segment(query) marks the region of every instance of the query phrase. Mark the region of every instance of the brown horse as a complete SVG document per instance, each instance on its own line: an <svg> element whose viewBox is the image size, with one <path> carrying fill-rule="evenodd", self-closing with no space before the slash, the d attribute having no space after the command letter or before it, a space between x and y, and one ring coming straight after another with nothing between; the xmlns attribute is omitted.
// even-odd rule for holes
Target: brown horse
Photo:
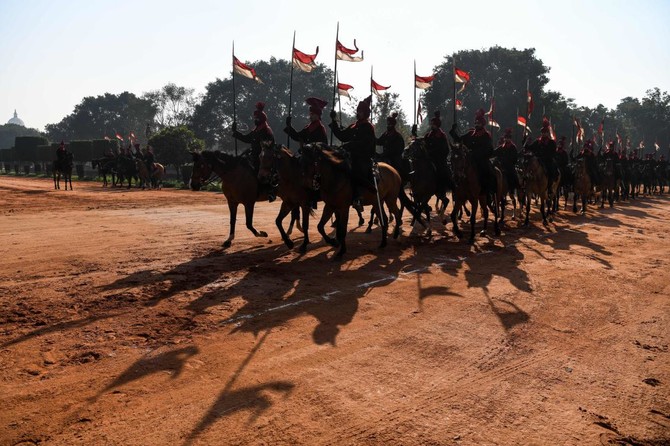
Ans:
<svg viewBox="0 0 670 446"><path fill-rule="evenodd" d="M349 214L349 209L352 203L353 190L350 169L343 157L336 152L318 145L305 145L302 150L304 173L309 186L315 190L319 190L325 204L322 216L317 226L319 232L326 242L334 246L339 246L339 250L334 257L339 260L346 252L346 236ZM361 191L360 197L363 205L373 205L374 212L380 217L382 229L382 239L380 247L386 246L387 242L388 219L384 208L384 204L395 217L395 228L392 237L397 238L400 232L401 219L397 199L405 193L401 189L401 179L397 171L391 166L385 163L379 163L375 175L378 193L368 190ZM336 220L336 239L329 237L324 230L324 225L334 213ZM401 201L407 200L406 204L413 213L413 206L406 196ZM378 202L382 204L381 209Z"/></svg>
<svg viewBox="0 0 670 446"><path fill-rule="evenodd" d="M444 214L449 200L446 195L446 188L443 190L439 190L437 172L432 160L427 150L424 138L420 137L415 139L403 150L403 158L409 162L411 169L408 176L414 202L417 210L425 212L428 227L426 234L430 237L432 233L430 222L431 222L429 201L433 195L437 197L437 203L441 203L437 209L439 221L444 221ZM449 184L453 179L449 178L444 181Z"/></svg>
<svg viewBox="0 0 670 446"><path fill-rule="evenodd" d="M139 159L135 160L139 179L143 190L148 183L150 188L161 189L162 184L162 180L165 174L165 168L162 164L158 163L153 163L154 168L153 173L150 174L148 170L145 162Z"/></svg>
<svg viewBox="0 0 670 446"><path fill-rule="evenodd" d="M600 208L604 208L606 198L609 204L609 207L613 207L614 197L615 192L618 190L618 184L619 182L616 178L615 165L612 159L608 158L600 163L600 170L602 177L601 185L602 187L601 204Z"/></svg>
<svg viewBox="0 0 670 446"><path fill-rule="evenodd" d="M581 199L582 205L581 214L585 214L587 209L587 202L592 193L592 181L589 175L587 165L587 160L584 158L580 158L576 160L574 168L573 200L573 212L577 214L577 207L576 200L578 195Z"/></svg>
<svg viewBox="0 0 670 446"><path fill-rule="evenodd" d="M257 237L267 237L267 233L263 231L257 231L253 226L253 214L256 201L262 201L267 200L267 193L259 193L259 184L256 173L246 159L216 151L203 151L202 153L192 152L193 162L193 168L190 181L191 189L196 191L209 182L213 173L221 179L222 189L227 201L230 213L230 231L228 239L224 242L223 247L230 247L235 234L236 217L238 205L242 204L245 209L246 227Z"/></svg>
<svg viewBox="0 0 670 446"><path fill-rule="evenodd" d="M560 182L560 171L549 189L547 174L544 168L536 156L528 154L522 159L519 173L520 187L519 192L521 207L525 204L526 210L526 214L524 222L524 226L529 225L529 215L531 199L532 194L540 198L540 206L543 224L548 225L547 218L551 218L552 211L551 200L557 197L558 186Z"/></svg>
<svg viewBox="0 0 670 446"><path fill-rule="evenodd" d="M474 244L476 217L478 206L481 206L484 222L484 227L479 235L486 235L489 208L494 214L494 229L496 237L500 235L498 216L499 211L498 205L502 190L502 173L499 169L494 168L496 184L496 193L490 202L487 195L480 183L476 165L468 148L462 144L451 144L451 159L452 169L455 186L452 196L454 201L451 216L454 232L460 239L462 235L457 222L459 212L469 201L472 207L470 217L470 237L467 243Z"/></svg>
<svg viewBox="0 0 670 446"><path fill-rule="evenodd" d="M65 156L61 159L54 160L53 165L53 171L54 187L56 190L60 190L60 181L62 175L65 185L65 190L68 190L68 181L70 186L70 190L73 190L71 181L73 164L73 154L70 152L66 152Z"/></svg>
<svg viewBox="0 0 670 446"><path fill-rule="evenodd" d="M300 160L288 149L279 145L269 144L264 144L260 156L260 167L257 178L263 183L269 183L278 178L278 187L277 194L282 200L280 210L275 222L280 232L282 239L288 248L293 248L294 244L283 227L283 219L298 206L302 211L302 231L304 235L303 241L300 247L300 252L305 252L309 243L308 228L309 218L312 213L310 206L310 191L306 186L302 174L302 166Z"/></svg>

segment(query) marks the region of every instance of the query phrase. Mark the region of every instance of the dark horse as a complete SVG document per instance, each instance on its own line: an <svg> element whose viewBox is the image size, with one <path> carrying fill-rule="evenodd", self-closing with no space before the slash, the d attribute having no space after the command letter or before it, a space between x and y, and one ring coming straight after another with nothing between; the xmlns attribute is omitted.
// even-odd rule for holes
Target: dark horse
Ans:
<svg viewBox="0 0 670 446"><path fill-rule="evenodd" d="M536 156L531 154L526 154L517 166L519 172L520 188L520 200L521 206L525 206L526 211L525 213L524 226L528 226L531 198L534 195L540 198L540 208L542 217L543 225L548 225L547 217L552 218L553 210L553 199L557 200L558 186L560 182L560 171L551 185L549 185L548 178L545 169Z"/></svg>
<svg viewBox="0 0 670 446"><path fill-rule="evenodd" d="M200 153L192 152L193 162L193 167L190 184L192 190L196 191L209 182L213 173L221 179L222 189L227 201L230 213L230 231L228 239L224 242L223 247L230 247L235 234L236 216L239 203L243 205L245 210L246 227L257 237L267 237L267 233L263 231L257 231L253 226L253 214L256 201L264 201L268 198L266 193L259 194L259 183L256 173L246 159L241 156L238 157L218 151L204 151Z"/></svg>
<svg viewBox="0 0 670 446"><path fill-rule="evenodd" d="M116 160L113 158L101 158L97 159L92 159L92 169L98 168L98 175L103 177L103 187L108 187L107 175L111 175L112 184L114 184L116 180Z"/></svg>
<svg viewBox="0 0 670 446"><path fill-rule="evenodd" d="M500 235L498 216L499 212L498 208L502 191L502 173L498 168L494 168L496 184L496 192L491 201L480 183L476 165L468 148L462 144L451 144L451 161L455 187L452 195L454 201L451 216L454 232L461 239L462 233L458 226L457 220L459 212L468 201L471 205L470 224L471 228L468 243L474 243L476 218L478 206L481 206L484 222L484 227L480 235L486 234L489 208L494 214L494 229L496 237Z"/></svg>
<svg viewBox="0 0 670 446"><path fill-rule="evenodd" d="M136 184L139 184L138 172L135 161L133 158L125 156L118 156L117 159L117 173L120 187L121 185L122 187L124 182L127 178L128 184L127 188L130 189L132 180L135 179Z"/></svg>
<svg viewBox="0 0 670 446"><path fill-rule="evenodd" d="M286 247L293 248L294 244L283 227L282 223L285 217L295 209L299 207L302 211L302 231L304 235L303 241L300 247L300 252L305 252L309 243L308 226L311 213L310 204L310 191L307 187L302 174L303 169L300 159L293 155L290 150L279 145L264 144L260 156L260 168L258 174L259 181L268 184L278 178L278 186L277 195L281 198L282 202L279 213L275 221Z"/></svg>
<svg viewBox="0 0 670 446"><path fill-rule="evenodd" d="M73 190L71 181L73 164L73 154L67 151L62 159L58 159L53 162L53 169L54 187L56 190L60 190L60 180L62 175L64 180L65 186L65 190L69 189L68 188L68 181L70 186L70 190Z"/></svg>
<svg viewBox="0 0 670 446"><path fill-rule="evenodd" d="M305 145L302 150L304 171L307 183L314 189L319 191L325 204L322 216L317 227L325 241L333 246L339 246L339 251L335 254L335 259L340 259L346 251L346 235L353 190L351 175L351 170L343 156L339 153L319 145ZM412 204L403 192L400 176L393 167L385 163L379 163L376 172L378 195L374 191L366 190L361 191L361 198L363 205L372 205L375 213L379 216L382 226L382 239L380 247L386 246L387 240L388 219L384 210L384 204L394 216L395 220L394 238L398 237L400 231L401 219L397 201L400 195L401 202L420 220ZM329 237L324 230L324 225L334 213L336 220L336 239ZM378 202L382 204L381 209Z"/></svg>

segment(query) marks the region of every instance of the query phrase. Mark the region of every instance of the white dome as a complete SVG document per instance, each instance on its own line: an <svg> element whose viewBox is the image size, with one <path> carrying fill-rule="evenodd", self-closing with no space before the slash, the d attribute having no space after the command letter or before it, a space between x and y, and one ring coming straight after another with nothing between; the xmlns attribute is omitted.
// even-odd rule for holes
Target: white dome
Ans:
<svg viewBox="0 0 670 446"><path fill-rule="evenodd" d="M18 117L16 110L15 109L14 116L14 117L9 120L8 123L9 124L13 124L25 127L25 125L23 121Z"/></svg>

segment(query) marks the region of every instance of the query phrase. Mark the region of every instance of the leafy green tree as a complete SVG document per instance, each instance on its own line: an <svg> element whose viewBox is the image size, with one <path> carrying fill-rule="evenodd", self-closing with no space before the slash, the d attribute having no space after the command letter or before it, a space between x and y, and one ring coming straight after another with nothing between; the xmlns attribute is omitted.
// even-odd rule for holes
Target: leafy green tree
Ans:
<svg viewBox="0 0 670 446"><path fill-rule="evenodd" d="M156 114L154 118L154 123L158 129L183 125L187 125L191 121L194 109L197 103L197 99L194 95L195 89L178 86L173 83L169 83L159 90L151 91L144 94L142 98L150 101L156 109Z"/></svg>
<svg viewBox="0 0 670 446"><path fill-rule="evenodd" d="M153 147L157 162L167 165L173 165L179 174L180 167L190 160L190 151L198 151L203 150L205 146L203 141L197 138L194 133L185 126L179 126L177 127L167 127L152 136L149 141L149 145Z"/></svg>
<svg viewBox="0 0 670 446"><path fill-rule="evenodd" d="M235 77L237 123L240 131L250 130L253 126L253 112L258 101L266 102L265 111L268 116L268 122L274 133L277 142L285 143L286 134L281 130L285 127L285 118L288 114L290 78L290 61L272 58L268 61L248 62L256 71L263 84L258 83L239 76ZM204 140L208 148L218 144L222 150L232 151L234 143L230 133L233 120L233 97L232 78L217 80L208 84L202 100L195 108L192 123L192 127L196 135ZM324 111L326 119L332 103L333 72L323 64L319 64L310 74L294 69L291 114L294 118L293 126L297 128L303 123L307 124L307 107L303 101L308 97L318 97L330 102ZM242 151L245 147L244 143L239 143Z"/></svg>
<svg viewBox="0 0 670 446"><path fill-rule="evenodd" d="M14 124L5 124L0 126L0 149L5 149L13 147L15 142L15 137L32 136L44 136L37 129L29 128Z"/></svg>
<svg viewBox="0 0 670 446"><path fill-rule="evenodd" d="M86 97L75 108L73 112L58 123L46 125L46 131L50 139L55 141L66 140L90 140L99 138L106 135L112 135L114 129L126 138L132 130L141 143L145 142L143 138L143 132L147 122L152 122L156 112L156 107L150 100L138 97L132 93L126 92L117 95L108 93L95 97Z"/></svg>

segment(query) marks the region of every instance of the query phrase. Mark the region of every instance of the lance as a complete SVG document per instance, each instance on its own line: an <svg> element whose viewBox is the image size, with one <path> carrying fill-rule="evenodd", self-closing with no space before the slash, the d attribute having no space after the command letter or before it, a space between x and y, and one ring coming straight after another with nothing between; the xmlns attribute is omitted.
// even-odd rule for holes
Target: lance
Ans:
<svg viewBox="0 0 670 446"><path fill-rule="evenodd" d="M288 106L288 116L291 117L292 99L292 95L293 77L294 67L293 60L295 48L295 39L296 31L294 30L292 47L291 54L291 59L290 66L291 64L290 79L289 99ZM287 132L287 148L291 149L290 148L290 136Z"/></svg>
<svg viewBox="0 0 670 446"><path fill-rule="evenodd" d="M371 64L370 88L370 99L371 97L370 105L370 122L373 123L372 103L373 97L373 89L372 85L373 79L373 67Z"/></svg>
<svg viewBox="0 0 670 446"><path fill-rule="evenodd" d="M339 119L340 123L342 121L341 106L341 97L339 94L339 90L338 93L338 109ZM336 81L339 85L339 75L336 74ZM331 134L332 136L332 133Z"/></svg>
<svg viewBox="0 0 670 446"><path fill-rule="evenodd" d="M452 56L452 68L453 90L453 123L457 125L457 117L456 96L456 80L455 73L456 57L455 52Z"/></svg>
<svg viewBox="0 0 670 446"><path fill-rule="evenodd" d="M232 48L232 52L233 58L232 57L233 69L232 76L233 98L233 122L236 126L236 102L235 79L235 61L234 44L233 40ZM238 155L237 138L233 137L234 141L235 155L236 157Z"/></svg>
<svg viewBox="0 0 670 446"><path fill-rule="evenodd" d="M527 103L526 112L526 121L524 124L524 128L522 136L522 146L524 143L524 141L526 137L527 133L528 122L530 113L530 109L529 92L530 94L529 85L529 79L527 79L527 84L526 105Z"/></svg>
<svg viewBox="0 0 670 446"><path fill-rule="evenodd" d="M334 78L333 91L332 100L333 108L335 103L337 88L337 59L338 61L337 54L337 44L339 40L339 21L337 22L336 35L335 53L334 72ZM331 127L330 136L330 145L334 144L333 143L333 132ZM341 121L341 115L340 118Z"/></svg>
<svg viewBox="0 0 670 446"><path fill-rule="evenodd" d="M576 119L574 113L572 116L572 123L571 142L571 148L570 153L572 159L572 157L573 151L576 144L575 143L575 125Z"/></svg>
<svg viewBox="0 0 670 446"><path fill-rule="evenodd" d="M413 81L414 87L413 89L414 93L414 99L413 104L414 112L414 116L413 123L415 127L417 124L417 110L416 89L416 62L414 59L414 77Z"/></svg>

